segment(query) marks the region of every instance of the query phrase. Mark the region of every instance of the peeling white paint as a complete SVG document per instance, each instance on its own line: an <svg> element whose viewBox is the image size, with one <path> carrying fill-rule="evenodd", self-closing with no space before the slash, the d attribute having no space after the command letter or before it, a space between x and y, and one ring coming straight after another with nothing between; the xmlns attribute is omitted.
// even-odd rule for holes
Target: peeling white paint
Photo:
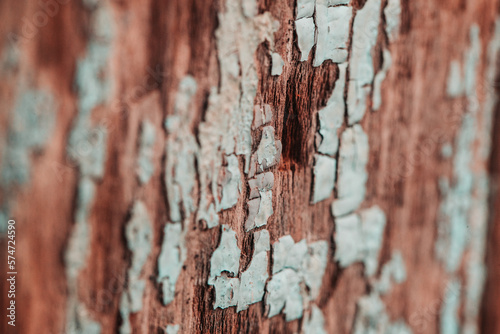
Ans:
<svg viewBox="0 0 500 334"><path fill-rule="evenodd" d="M273 52L271 55L272 57L272 62L271 75L274 76L278 76L282 74L283 66L284 66L284 62L280 54L278 53Z"/></svg>
<svg viewBox="0 0 500 334"><path fill-rule="evenodd" d="M180 325L170 325L169 323L165 329L165 334L177 334L180 328Z"/></svg>
<svg viewBox="0 0 500 334"><path fill-rule="evenodd" d="M213 284L216 277L221 275L223 272L227 272L234 277L239 274L239 266L241 251L237 245L236 232L232 230L228 225L222 225L222 232L219 246L214 252L211 257L210 276L207 284Z"/></svg>
<svg viewBox="0 0 500 334"><path fill-rule="evenodd" d="M174 113L165 119L165 127L167 131L165 179L170 216L170 220L174 222L180 222L185 218L189 217L195 210L195 205L193 197L193 191L196 184L197 174L195 161L199 153L198 145L190 127L193 120L192 101L197 89L197 85L195 79L190 76L186 76L180 83L175 102Z"/></svg>
<svg viewBox="0 0 500 334"><path fill-rule="evenodd" d="M256 105L254 108L254 123L252 128L255 129L270 122L271 122L273 113L270 105L266 104L262 105L264 106L260 106Z"/></svg>
<svg viewBox="0 0 500 334"><path fill-rule="evenodd" d="M342 6L328 7L328 0L316 0L315 22L317 29L317 36L315 56L313 66L320 66L325 60L329 59L336 63L341 63L346 61L348 56L347 43L349 37L350 23L352 15L352 7Z"/></svg>
<svg viewBox="0 0 500 334"><path fill-rule="evenodd" d="M266 288L266 303L269 309L268 314L268 318L279 314L283 309L287 322L301 317L306 304L318 297L323 277L326 267L328 248L328 243L324 241L320 241L307 245L305 239L295 243L292 237L288 235L280 238L278 242L273 245L273 275Z"/></svg>
<svg viewBox="0 0 500 334"><path fill-rule="evenodd" d="M401 5L400 0L388 0L385 9L384 7L385 24L385 28L386 34L390 42L392 42L397 38L399 34L401 15Z"/></svg>
<svg viewBox="0 0 500 334"><path fill-rule="evenodd" d="M127 272L127 287L121 296L120 305L120 314L123 322L120 328L120 333L131 333L131 326L129 320L130 314L140 311L143 305L142 301L144 292L146 285L146 280L141 278L141 274L144 266L150 254L152 247L152 224L145 205L140 201L136 201L133 206L131 219L127 223L125 230L125 235L127 242L127 246L131 253L131 265Z"/></svg>
<svg viewBox="0 0 500 334"><path fill-rule="evenodd" d="M344 93L346 77L346 72L347 64L338 64L339 76L337 80L333 91L327 103L327 105L318 112L320 127L319 132L320 136L317 150L320 153L332 156L337 154L339 144L338 133L338 129L341 127L344 120L345 108Z"/></svg>
<svg viewBox="0 0 500 334"><path fill-rule="evenodd" d="M337 193L338 198L332 203L332 214L337 217L345 215L356 210L364 199L366 191L365 186L367 179L366 165L368 161L368 138L359 124L357 124L352 127L346 129L342 134L342 141L340 147L338 166Z"/></svg>
<svg viewBox="0 0 500 334"><path fill-rule="evenodd" d="M149 121L145 120L142 123L141 132L139 154L137 164L137 174L141 183L146 184L150 179L154 171L154 166L152 161L154 156L154 148L156 137L156 132L154 127Z"/></svg>
<svg viewBox="0 0 500 334"><path fill-rule="evenodd" d="M223 168L224 178L221 183L222 187L222 198L220 204L220 208L223 210L228 209L234 206L238 201L241 189L241 175L239 167L238 158L234 155L230 155L225 157L227 162L227 167Z"/></svg>
<svg viewBox="0 0 500 334"><path fill-rule="evenodd" d="M251 128L253 121L254 102L257 90L258 78L254 57L255 52L261 42L268 41L272 52L274 49L274 32L279 28L279 22L273 19L269 12L257 15L257 4L255 0L233 1L225 1L224 11L219 12L219 27L216 32L217 49L220 68L220 86L212 89L204 122L199 125L199 141L201 145L198 166L200 185L200 201L197 219L205 221L209 229L218 225L218 213L222 208L218 202L218 179L222 166L223 156L236 155L243 155L245 159L244 173L248 173L250 166L250 158L252 145Z"/></svg>
<svg viewBox="0 0 500 334"><path fill-rule="evenodd" d="M298 42L298 46L301 52L301 56L300 61L307 61L311 50L314 45L315 41L315 27L314 20L311 16L306 18L302 18L295 21L295 24Z"/></svg>
<svg viewBox="0 0 500 334"><path fill-rule="evenodd" d="M363 8L357 11L353 26L351 54L349 64L349 78L347 103L348 105L348 124L352 125L360 121L363 117L367 108L367 99L370 94L374 76L374 72L372 52L377 40L378 29L380 22L380 14L381 0L367 0Z"/></svg>
<svg viewBox="0 0 500 334"><path fill-rule="evenodd" d="M314 12L315 4L315 0L297 0L297 9L296 18L297 20L306 17L312 17Z"/></svg>
<svg viewBox="0 0 500 334"><path fill-rule="evenodd" d="M384 49L383 54L383 66L381 70L377 73L374 79L373 90L373 95L372 108L374 111L379 110L382 103L382 98L381 89L382 83L385 79L387 75L389 69L392 64L391 54L388 49Z"/></svg>
<svg viewBox="0 0 500 334"><path fill-rule="evenodd" d="M269 276L268 273L268 252L270 249L270 240L269 231L264 230L254 233L254 253L248 269L241 274L238 297L237 310L239 312L248 308L248 306L262 300L264 295L266 282Z"/></svg>
<svg viewBox="0 0 500 334"><path fill-rule="evenodd" d="M187 251L185 247L184 239L185 237L183 232L181 223L166 223L164 230L164 237L161 248L161 252L158 259L158 276L157 281L161 284L163 296L163 304L167 305L173 301L175 294L175 286L185 260Z"/></svg>
<svg viewBox="0 0 500 334"><path fill-rule="evenodd" d="M391 260L382 267L380 278L375 282L374 287L375 291L382 295L386 294L391 288L393 283L399 284L404 282L407 276L404 261L402 255L398 250L392 253Z"/></svg>
<svg viewBox="0 0 500 334"><path fill-rule="evenodd" d="M327 333L325 329L325 323L323 313L317 306L313 304L308 318L303 321L302 329L301 333L306 334L325 334Z"/></svg>
<svg viewBox="0 0 500 334"><path fill-rule="evenodd" d="M314 189L312 203L314 204L329 198L334 189L336 168L336 160L327 156L317 154L315 155L314 176Z"/></svg>
<svg viewBox="0 0 500 334"><path fill-rule="evenodd" d="M363 262L365 266L365 274L369 277L374 275L378 267L378 262L379 252L382 245L383 235L386 221L384 212L379 207L376 206L362 211L358 214L353 214L336 219L336 228L334 238L336 247L335 260L338 261L341 267L346 267L355 262Z"/></svg>

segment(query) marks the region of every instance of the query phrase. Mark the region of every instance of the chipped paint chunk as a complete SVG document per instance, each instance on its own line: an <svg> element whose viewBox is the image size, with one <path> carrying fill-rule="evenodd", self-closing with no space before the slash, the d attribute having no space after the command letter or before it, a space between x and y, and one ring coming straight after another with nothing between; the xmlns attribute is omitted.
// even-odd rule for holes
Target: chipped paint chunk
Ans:
<svg viewBox="0 0 500 334"><path fill-rule="evenodd" d="M212 88L204 121L199 125L198 138L201 145L198 161L198 166L200 190L200 200L197 219L205 222L209 229L218 225L218 213L223 208L218 204L219 192L218 178L223 167L223 156L236 155L244 155L245 163L244 172L248 173L250 166L250 162L252 147L252 127L256 93L259 80L254 55L261 42L268 41L271 52L274 52L274 33L279 27L279 22L273 19L269 12L258 14L256 0L236 1L227 0L223 11L219 12L219 26L215 33L220 67L220 86Z"/></svg>
<svg viewBox="0 0 500 334"><path fill-rule="evenodd" d="M248 231L254 228L262 226L267 224L268 220L272 215L274 213L272 205L272 190L259 190L259 196L261 197L248 201L249 209L249 213L247 221L245 225L246 230Z"/></svg>
<svg viewBox="0 0 500 334"><path fill-rule="evenodd" d="M148 258L152 248L152 224L148 214L146 206L140 201L136 201L133 206L131 219L127 223L125 230L125 235L127 243L127 247L131 253L131 265L127 272L127 287L121 296L120 305L120 313L123 323L120 329L120 333L131 333L129 319L130 314L140 311L143 305L142 301L145 287L146 287L146 280L141 279L142 270Z"/></svg>
<svg viewBox="0 0 500 334"><path fill-rule="evenodd" d="M275 139L275 132L274 128L270 126L265 126L262 132L262 136L261 141L256 152L257 161L259 165L257 169L259 172L269 168L277 164L280 160L281 148L280 150L281 145Z"/></svg>
<svg viewBox="0 0 500 334"><path fill-rule="evenodd" d="M222 187L222 198L220 204L221 209L225 210L231 208L237 203L239 196L241 188L241 175L239 167L238 158L234 155L226 156L227 167L222 170L226 173L224 179L221 183Z"/></svg>
<svg viewBox="0 0 500 334"><path fill-rule="evenodd" d="M332 193L334 188L336 168L336 160L327 156L317 154L315 155L314 176L314 189L312 203L317 203L326 199L329 198Z"/></svg>
<svg viewBox="0 0 500 334"><path fill-rule="evenodd" d="M149 121L145 120L142 122L140 142L139 153L137 164L137 174L139 179L142 184L146 184L150 179L154 171L154 166L152 161L154 156L154 148L156 137L156 132L154 127Z"/></svg>
<svg viewBox="0 0 500 334"><path fill-rule="evenodd" d="M303 307L303 301L301 291L300 282L301 280L299 275L296 271L287 268L273 275L266 288L267 293L266 296L266 304L269 306L268 317L272 317L279 314L282 310L285 314L286 321L291 321L302 317Z"/></svg>
<svg viewBox="0 0 500 334"><path fill-rule="evenodd" d="M166 223L164 230L164 237L161 248L161 252L158 259L158 276L157 280L161 285L163 297L163 304L167 305L173 301L175 294L175 286L185 260L187 251L184 242L184 236L181 223Z"/></svg>
<svg viewBox="0 0 500 334"><path fill-rule="evenodd" d="M327 155L334 156L337 154L339 142L338 135L338 130L342 125L344 119L345 109L344 93L346 77L346 72L347 64L338 64L339 76L337 80L333 91L325 107L319 111L319 120L320 126L319 133L321 138L319 138L318 152Z"/></svg>
<svg viewBox="0 0 500 334"><path fill-rule="evenodd" d="M197 179L196 162L199 152L198 144L194 135L191 129L191 124L193 121L192 100L197 90L197 85L195 79L190 76L186 76L180 81L175 103L174 113L165 119L165 127L168 133L166 148L166 156L165 181L170 213L170 220L174 222L181 222L184 218L188 218L195 210L195 205L193 197L193 192Z"/></svg>
<svg viewBox="0 0 500 334"><path fill-rule="evenodd" d="M387 49L384 49L383 54L383 66L381 70L377 73L374 79L373 90L373 94L372 109L376 111L377 109L378 111L382 103L382 98L381 89L382 83L385 79L388 71L392 63L391 54Z"/></svg>
<svg viewBox="0 0 500 334"><path fill-rule="evenodd" d="M352 16L352 7L343 6L327 7L328 3L327 0L316 0L315 21L317 29L317 38L315 56L313 66L320 66L325 60L329 59L336 63L346 62L348 53L347 48L347 42L349 37L350 23Z"/></svg>
<svg viewBox="0 0 500 334"><path fill-rule="evenodd" d="M352 45L349 66L349 79L347 103L348 105L348 124L352 125L360 121L364 116L367 106L367 99L370 94L375 72L374 71L372 54L372 50L376 44L378 29L380 22L380 14L381 0L367 0L363 8L357 11L354 21L352 36Z"/></svg>
<svg viewBox="0 0 500 334"><path fill-rule="evenodd" d="M297 34L298 44L301 54L300 61L307 61L311 50L314 45L315 41L315 27L314 20L311 16L306 18L301 18L295 21L295 25Z"/></svg>
<svg viewBox="0 0 500 334"><path fill-rule="evenodd" d="M48 91L31 88L25 88L20 91L16 99L12 113L12 119L7 131L7 145L4 147L1 162L1 185L7 188L13 185L22 185L28 182L30 178L31 162L31 153L42 150L50 137L54 128L57 110L57 106L53 95Z"/></svg>
<svg viewBox="0 0 500 334"><path fill-rule="evenodd" d="M278 314L283 310L286 316L287 322L302 317L305 303L315 299L318 297L323 277L325 271L328 251L328 243L324 241L319 241L307 245L305 239L295 243L291 236L283 236L278 242L273 245L273 275L266 288L266 303L269 307L268 318ZM304 289L305 285L308 289Z"/></svg>
<svg viewBox="0 0 500 334"><path fill-rule="evenodd" d="M387 293L391 288L393 283L400 284L406 280L406 270L403 258L399 250L392 253L391 260L383 266L379 280L374 284L374 287L377 292L382 295Z"/></svg>
<svg viewBox="0 0 500 334"><path fill-rule="evenodd" d="M459 333L460 325L459 316L460 300L461 286L460 281L454 280L449 283L448 289L446 289L444 298L443 302L441 306L440 319L440 327L441 333Z"/></svg>
<svg viewBox="0 0 500 334"><path fill-rule="evenodd" d="M278 76L282 74L283 66L284 66L284 62L280 54L278 53L273 52L271 55L272 57L272 62L271 75L274 76Z"/></svg>
<svg viewBox="0 0 500 334"><path fill-rule="evenodd" d="M363 200L366 192L365 186L367 179L366 165L368 161L368 138L359 124L357 124L352 127L345 130L342 134L342 141L340 147L338 166L337 192L338 198L332 203L332 214L337 217L345 215L357 209Z"/></svg>
<svg viewBox="0 0 500 334"><path fill-rule="evenodd" d="M223 272L227 272L233 276L239 275L239 266L241 251L237 245L236 232L232 230L228 225L222 225L222 232L220 242L218 248L214 252L211 258L210 275L208 284L212 284L217 276L220 276Z"/></svg>
<svg viewBox="0 0 500 334"><path fill-rule="evenodd" d="M299 19L307 17L312 17L312 16L314 12L315 4L315 0L297 0L297 8L296 19Z"/></svg>
<svg viewBox="0 0 500 334"><path fill-rule="evenodd" d="M254 120L253 129L255 129L272 121L272 110L270 105L266 104L262 105L264 106L260 106L256 105L254 109Z"/></svg>
<svg viewBox="0 0 500 334"><path fill-rule="evenodd" d="M225 309L232 306L236 306L238 302L239 294L238 296L239 291L240 279L232 277L228 277L227 273L223 272L220 276L215 277L211 283L208 283L215 287L215 301L213 307L214 309L219 308Z"/></svg>
<svg viewBox="0 0 500 334"><path fill-rule="evenodd" d="M254 233L254 253L248 269L241 274L238 297L237 310L239 312L248 308L248 306L262 300L264 295L266 282L269 276L268 273L268 252L270 249L270 240L269 231L264 230Z"/></svg>
<svg viewBox="0 0 500 334"><path fill-rule="evenodd" d="M378 258L380 249L382 245L383 236L386 220L384 212L379 207L375 206L361 211L360 214L353 214L336 219L336 226L334 238L336 246L335 260L338 261L341 267L346 267L355 262L362 261L365 266L365 272L368 277L374 275L378 267Z"/></svg>
<svg viewBox="0 0 500 334"><path fill-rule="evenodd" d="M390 42L392 42L397 38L399 34L401 15L401 0L388 0L386 7L384 9L385 23L385 28L386 34Z"/></svg>
<svg viewBox="0 0 500 334"><path fill-rule="evenodd" d="M177 334L179 332L180 326L181 325L173 325L169 324L165 329L165 334Z"/></svg>
<svg viewBox="0 0 500 334"><path fill-rule="evenodd" d="M325 322L324 318L323 313L314 303L311 307L310 316L303 322L302 329L302 334L326 334L325 326Z"/></svg>

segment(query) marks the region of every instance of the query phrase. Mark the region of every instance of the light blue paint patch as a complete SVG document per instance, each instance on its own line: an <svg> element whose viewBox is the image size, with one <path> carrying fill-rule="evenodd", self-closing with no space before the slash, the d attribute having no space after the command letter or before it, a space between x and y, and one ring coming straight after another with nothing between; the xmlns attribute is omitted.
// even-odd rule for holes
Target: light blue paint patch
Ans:
<svg viewBox="0 0 500 334"><path fill-rule="evenodd" d="M386 25L385 30L388 38L391 43L397 38L399 34L401 15L401 5L400 0L388 0L387 4L384 10L385 21Z"/></svg>
<svg viewBox="0 0 500 334"><path fill-rule="evenodd" d="M446 143L442 146L441 151L441 156L446 159L450 159L453 155L453 147L450 143Z"/></svg>
<svg viewBox="0 0 500 334"><path fill-rule="evenodd" d="M384 333L387 328L389 321L388 315L386 313L384 304L377 293L372 293L371 294L360 298L357 304L357 310L352 334L380 333Z"/></svg>
<svg viewBox="0 0 500 334"><path fill-rule="evenodd" d="M110 94L112 83L110 78L108 62L111 51L111 44L114 34L110 9L105 6L97 6L93 12L91 18L92 35L87 48L86 56L78 61L76 72L76 87L78 94L78 113L69 138L69 144L67 149L69 156L77 162L80 168L80 174L102 179L104 171L107 141L107 129L102 126L93 126L90 119L92 111L97 107L105 103L107 98Z"/></svg>
<svg viewBox="0 0 500 334"><path fill-rule="evenodd" d="M329 1L325 0L316 0L315 20L317 31L316 48L313 66L320 66L325 60L329 59L336 63L341 63L346 61L348 56L347 43L349 36L350 24L352 16L352 7L343 6L327 7Z"/></svg>
<svg viewBox="0 0 500 334"><path fill-rule="evenodd" d="M459 281L455 280L450 282L447 290L444 297L443 303L441 307L440 318L440 332L447 334L458 334L460 329L459 316L458 312L460 305L460 297L461 285Z"/></svg>
<svg viewBox="0 0 500 334"><path fill-rule="evenodd" d="M53 95L46 91L28 88L21 90L18 97L15 102L14 109L12 113L12 120L7 135L7 143L3 153L1 171L1 183L5 188L15 185L22 185L28 182L30 178L31 160L30 155L34 152L42 150L52 134L55 124L57 108Z"/></svg>
<svg viewBox="0 0 500 334"><path fill-rule="evenodd" d="M75 224L73 228L68 242L68 246L65 252L64 257L69 294L67 304L67 320L66 327L68 333L100 333L101 329L99 324L91 319L84 305L78 299L78 276L87 261L91 234L88 219L91 210L91 206L95 196L95 187L94 182L87 177L83 177L80 181L78 188L77 205L75 217Z"/></svg>
<svg viewBox="0 0 500 334"><path fill-rule="evenodd" d="M237 245L236 232L232 230L229 226L223 224L221 237L219 245L212 255L211 259L210 276L207 284L213 284L216 277L221 275L223 272L227 272L233 276L239 275L239 266L241 251Z"/></svg>
<svg viewBox="0 0 500 334"><path fill-rule="evenodd" d="M318 297L326 266L328 251L328 243L324 241L320 241L307 245L305 239L295 243L292 237L288 235L279 239L279 241L273 245L273 275L267 286L266 303L269 309L268 318L278 314L283 310L286 316L286 320L290 321L301 317L306 304Z"/></svg>
<svg viewBox="0 0 500 334"><path fill-rule="evenodd" d="M274 33L279 27L279 22L275 20L269 12L258 14L256 0L241 1L225 1L224 11L219 12L219 27L215 33L220 67L220 87L212 87L204 122L199 125L198 138L201 145L198 161L198 170L200 189L200 199L197 220L204 221L209 228L217 226L219 221L217 214L221 209L216 202L219 197L219 177L221 173L223 158L232 154L245 156L245 162L244 172L249 173L252 148L252 128L255 99L259 80L255 63L254 54L260 44L266 40L269 44L271 52L274 52Z"/></svg>
<svg viewBox="0 0 500 334"><path fill-rule="evenodd" d="M399 284L405 281L407 276L404 261L400 252L395 250L392 255L391 260L383 266L381 274L379 280L375 282L374 287L379 294L383 295L390 291L393 283Z"/></svg>
<svg viewBox="0 0 500 334"><path fill-rule="evenodd" d="M466 53L465 58L465 73L464 77L465 87L465 92L469 98L475 96L478 76L478 67L480 59L481 52L480 30L478 25L474 24L470 29L470 46Z"/></svg>
<svg viewBox="0 0 500 334"><path fill-rule="evenodd" d="M324 318L323 313L314 303L311 307L310 316L303 322L302 329L302 334L326 334L325 326L325 322Z"/></svg>
<svg viewBox="0 0 500 334"><path fill-rule="evenodd" d="M340 147L338 166L337 193L338 198L332 204L332 214L336 217L345 215L356 210L364 199L366 190L365 185L368 177L366 169L366 165L368 161L368 150L369 152L368 138L359 124L357 124L352 127L347 128L342 134L342 141Z"/></svg>
<svg viewBox="0 0 500 334"><path fill-rule="evenodd" d="M79 273L84 266L87 259L90 240L90 228L88 218L91 210L91 206L94 200L95 194L95 184L87 177L85 177L80 180L78 187L77 205L75 217L75 224L70 236L67 249L65 253L65 263L66 273L70 290L76 289L76 281Z"/></svg>
<svg viewBox="0 0 500 334"><path fill-rule="evenodd" d="M272 317L279 314L282 310L285 314L286 321L291 321L302 317L303 309L303 300L301 292L300 282L301 280L299 274L294 270L286 268L278 273L273 275L266 288L266 302L268 309L268 317Z"/></svg>
<svg viewBox="0 0 500 334"><path fill-rule="evenodd" d="M336 246L335 260L338 261L341 267L346 267L355 262L360 261L364 263L366 276L370 277L375 274L378 267L378 262L379 252L382 245L384 227L385 229L386 220L384 212L378 207L374 207L361 211L360 215L354 214L336 219L336 228L334 238Z"/></svg>
<svg viewBox="0 0 500 334"><path fill-rule="evenodd" d="M298 42L298 46L301 53L300 61L307 61L310 52L315 42L315 27L314 20L311 16L306 18L302 18L295 21L295 25L297 36Z"/></svg>
<svg viewBox="0 0 500 334"><path fill-rule="evenodd" d="M142 302L144 292L146 285L146 281L140 278L143 268L150 254L152 247L152 224L145 205L140 201L136 201L133 206L131 219L127 223L125 230L125 235L127 243L127 247L131 253L131 264L128 270L128 284L127 289L123 292L120 302L120 312L123 322L120 328L120 333L131 333L129 318L130 314L140 311L143 305Z"/></svg>
<svg viewBox="0 0 500 334"><path fill-rule="evenodd" d="M319 133L321 138L319 138L318 151L320 153L332 156L332 157L336 155L339 147L338 130L342 125L344 120L345 108L344 94L346 77L347 64L338 64L339 76L337 80L333 91L325 107L318 112L320 126Z"/></svg>
<svg viewBox="0 0 500 334"><path fill-rule="evenodd" d="M167 325L167 326L165 330L165 334L177 334L180 328L180 325Z"/></svg>
<svg viewBox="0 0 500 334"><path fill-rule="evenodd" d="M154 154L154 147L156 139L156 132L154 126L148 121L146 120L142 122L140 141L139 154L137 162L137 174L139 179L142 184L146 184L150 179L153 174L154 170L153 160Z"/></svg>
<svg viewBox="0 0 500 334"><path fill-rule="evenodd" d="M335 182L336 164L336 160L327 156L317 154L315 155L314 176L314 183L312 203L314 204L329 198L333 191Z"/></svg>
<svg viewBox="0 0 500 334"><path fill-rule="evenodd" d="M165 173L165 181L167 192L167 196L169 204L170 218L173 222L179 222L190 217L195 210L195 205L193 197L193 192L196 182L196 159L198 158L199 148L194 135L191 129L191 125L193 121L193 111L192 101L197 89L197 84L194 78L190 76L186 76L180 81L175 103L174 113L166 118L165 125L168 135L166 147L166 151L167 159ZM181 211L185 214L183 218Z"/></svg>
<svg viewBox="0 0 500 334"><path fill-rule="evenodd" d="M271 55L272 57L272 62L271 75L273 76L277 76L281 75L283 70L284 62L280 54L278 53L273 52Z"/></svg>
<svg viewBox="0 0 500 334"><path fill-rule="evenodd" d="M438 225L438 234L435 248L438 258L446 264L446 269L450 272L454 272L459 267L467 243L468 227L468 216L471 204L471 200L473 183L473 176L470 163L474 160L471 152L475 134L475 119L470 114L466 114L463 119L455 144L456 150L453 160L453 177L454 181L452 185L447 187L443 184L441 191L443 195L443 200L440 206L440 211Z"/></svg>
<svg viewBox="0 0 500 334"><path fill-rule="evenodd" d="M303 18L308 17L312 17L312 16L314 12L315 4L315 0L297 0L297 9L296 18L297 20Z"/></svg>
<svg viewBox="0 0 500 334"><path fill-rule="evenodd" d="M238 297L237 310L239 312L248 308L248 306L262 300L264 295L266 282L269 276L268 273L268 252L270 249L270 239L269 232L265 230L254 232L254 253L248 269L241 274Z"/></svg>
<svg viewBox="0 0 500 334"><path fill-rule="evenodd" d="M383 54L383 66L381 70L376 75L374 79L372 109L376 111L381 107L382 101L381 86L387 75L387 73L392 63L391 55L388 49L384 49Z"/></svg>
<svg viewBox="0 0 500 334"><path fill-rule="evenodd" d="M372 52L377 40L378 29L380 22L380 14L381 0L367 0L363 8L357 11L353 26L351 54L349 64L349 84L347 101L348 111L348 124L352 125L360 121L364 116L367 105L367 98L370 94L371 90L371 86L374 78L374 72Z"/></svg>
<svg viewBox="0 0 500 334"><path fill-rule="evenodd" d="M185 260L187 251L184 242L184 236L181 223L174 223L170 224L166 223L164 230L164 238L162 243L161 252L158 259L158 282L161 284L163 296L163 304L167 305L173 301L175 296L175 286Z"/></svg>
<svg viewBox="0 0 500 334"><path fill-rule="evenodd" d="M399 320L394 323L389 325L389 327L386 333L387 334L412 334L413 332L409 326L403 321L405 320Z"/></svg>
<svg viewBox="0 0 500 334"><path fill-rule="evenodd" d="M220 204L220 208L223 210L228 209L234 206L238 201L241 189L241 176L238 159L235 155L226 156L227 166L224 170L225 172L225 177L222 182L222 198Z"/></svg>

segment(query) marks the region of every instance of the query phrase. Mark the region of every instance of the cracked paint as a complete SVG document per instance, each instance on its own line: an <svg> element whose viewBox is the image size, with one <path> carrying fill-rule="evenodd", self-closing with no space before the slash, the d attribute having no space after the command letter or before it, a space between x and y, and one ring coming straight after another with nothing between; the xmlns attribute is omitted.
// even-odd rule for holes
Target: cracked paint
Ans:
<svg viewBox="0 0 500 334"><path fill-rule="evenodd" d="M154 156L154 146L156 137L155 128L149 121L145 120L142 123L141 131L140 142L139 154L137 164L137 174L139 179L142 184L146 184L150 179L154 171L154 166L152 160Z"/></svg>

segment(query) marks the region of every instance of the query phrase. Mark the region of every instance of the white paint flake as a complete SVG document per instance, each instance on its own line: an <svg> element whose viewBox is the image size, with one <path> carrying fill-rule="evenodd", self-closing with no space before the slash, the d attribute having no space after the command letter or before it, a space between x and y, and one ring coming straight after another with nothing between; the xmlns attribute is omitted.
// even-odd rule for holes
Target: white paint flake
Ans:
<svg viewBox="0 0 500 334"><path fill-rule="evenodd" d="M197 84L193 77L187 76L180 82L175 104L173 115L168 116L165 121L165 127L167 131L165 181L170 213L170 220L173 222L180 222L185 218L189 217L195 210L195 205L192 193L196 183L196 166L195 161L199 153L198 145L190 127L193 120L191 115L193 115L191 101L197 90Z"/></svg>
<svg viewBox="0 0 500 334"><path fill-rule="evenodd" d="M137 164L137 174L139 179L142 184L146 184L150 179L154 171L154 166L152 161L154 156L154 148L156 137L155 128L149 121L145 120L142 123L141 131L140 142L139 154Z"/></svg>
<svg viewBox="0 0 500 334"><path fill-rule="evenodd" d="M390 43L392 42L397 38L399 34L400 25L401 9L401 5L400 0L388 0L385 8L384 9L384 13L386 24L385 30Z"/></svg>
<svg viewBox="0 0 500 334"><path fill-rule="evenodd" d="M236 232L232 230L228 225L222 225L222 232L219 246L214 252L211 258L211 262L210 275L208 283L212 284L217 276L220 276L222 272L227 272L233 276L239 275L239 266L241 251L237 245Z"/></svg>
<svg viewBox="0 0 500 334"><path fill-rule="evenodd" d="M127 273L127 289L123 292L120 302L120 313L123 322L120 328L120 333L131 333L131 329L129 319L130 314L135 313L141 310L143 305L142 302L146 281L141 278L142 270L151 251L152 245L152 225L145 205L140 201L136 201L132 210L132 216L125 228L125 235L127 242L127 246L132 255L130 268Z"/></svg>
<svg viewBox="0 0 500 334"><path fill-rule="evenodd" d="M334 238L336 247L335 260L338 261L341 267L346 267L355 262L363 262L365 266L365 272L368 277L374 275L378 267L378 258L380 249L382 245L383 235L386 221L384 212L379 207L375 206L369 209L363 210L359 214L353 214L336 219L336 228Z"/></svg>
<svg viewBox="0 0 500 334"><path fill-rule="evenodd" d="M374 76L374 72L372 52L377 40L378 29L380 22L380 12L381 0L367 0L363 8L357 11L353 25L351 54L349 64L349 79L347 103L348 105L348 123L352 125L360 121L364 116L367 105L367 99L370 94Z"/></svg>
<svg viewBox="0 0 500 334"><path fill-rule="evenodd" d="M310 52L315 42L315 29L314 20L311 16L306 18L302 18L295 21L296 32L297 32L298 45L301 52L301 56L300 61L307 61Z"/></svg>
<svg viewBox="0 0 500 334"><path fill-rule="evenodd" d="M352 7L343 6L327 7L327 0L316 0L315 22L317 29L317 38L315 56L313 66L320 66L325 60L329 59L336 63L341 63L346 61L348 56L347 43L349 36L350 23L352 15Z"/></svg>
<svg viewBox="0 0 500 334"><path fill-rule="evenodd" d="M253 129L259 128L259 127L268 123L271 122L272 118L272 110L270 105L266 104L262 105L264 106L260 106L256 105L254 108L254 118Z"/></svg>
<svg viewBox="0 0 500 334"><path fill-rule="evenodd" d="M224 11L219 12L219 27L215 33L220 67L220 86L212 88L204 121L199 126L199 141L201 145L198 166L200 185L200 201L197 219L205 221L209 229L218 225L218 214L223 208L218 201L218 180L222 167L223 156L241 155L245 157L244 173L248 173L250 166L250 157L252 146L251 126L253 122L254 102L257 90L258 78L254 55L260 43L267 41L274 52L274 32L279 28L279 22L274 20L269 12L258 15L256 0L235 1L229 0L225 2Z"/></svg>
<svg viewBox="0 0 500 334"><path fill-rule="evenodd" d="M163 304L167 305L174 300L175 292L175 286L185 260L187 251L184 242L184 236L181 223L167 223L164 228L164 237L161 248L161 252L158 259L158 281L161 285L163 297Z"/></svg>
<svg viewBox="0 0 500 334"><path fill-rule="evenodd" d="M333 157L337 154L339 141L338 136L338 130L342 125L344 119L345 109L344 93L346 77L346 72L347 64L338 64L339 76L335 84L334 90L325 107L319 111L319 120L320 126L319 133L320 135L318 147L318 152L324 154L329 155Z"/></svg>
<svg viewBox="0 0 500 334"><path fill-rule="evenodd" d="M313 304L308 318L303 321L302 330L302 334L325 334L327 333L325 329L325 323L323 313L317 306Z"/></svg>
<svg viewBox="0 0 500 334"><path fill-rule="evenodd" d="M233 207L237 202L240 194L241 186L241 175L239 167L238 158L234 155L226 156L227 167L223 168L224 178L221 183L222 187L222 198L220 204L220 208L224 210Z"/></svg>
<svg viewBox="0 0 500 334"><path fill-rule="evenodd" d="M381 70L377 73L374 79L373 90L373 95L372 108L374 111L379 110L382 103L382 98L381 89L382 83L385 79L387 75L389 69L392 64L391 54L388 49L384 49L383 54L383 66Z"/></svg>
<svg viewBox="0 0 500 334"><path fill-rule="evenodd" d="M305 240L295 243L291 236L283 236L278 242L273 245L273 275L267 286L266 303L269 309L268 314L268 318L278 314L283 310L287 321L301 318L306 304L317 298L320 288L326 266L328 247L328 243L324 241L320 241L307 245Z"/></svg>
<svg viewBox="0 0 500 334"><path fill-rule="evenodd" d="M332 212L335 217L345 215L356 210L364 199L366 190L365 186L367 179L366 165L368 161L368 138L359 124L357 124L352 127L346 129L342 134L342 142L340 146L340 151L339 155L338 168L337 192L338 198L332 203Z"/></svg>
<svg viewBox="0 0 500 334"><path fill-rule="evenodd" d="M272 57L272 62L271 75L274 76L278 76L282 74L283 66L284 66L284 62L280 54L278 53L273 52L271 55Z"/></svg>
<svg viewBox="0 0 500 334"><path fill-rule="evenodd" d="M315 0L297 0L297 11L296 18L297 20L306 17L312 17L312 16L314 12L315 4Z"/></svg>
<svg viewBox="0 0 500 334"><path fill-rule="evenodd" d="M336 168L336 160L327 156L317 154L315 155L314 176L314 189L312 203L314 204L329 198L334 189Z"/></svg>

